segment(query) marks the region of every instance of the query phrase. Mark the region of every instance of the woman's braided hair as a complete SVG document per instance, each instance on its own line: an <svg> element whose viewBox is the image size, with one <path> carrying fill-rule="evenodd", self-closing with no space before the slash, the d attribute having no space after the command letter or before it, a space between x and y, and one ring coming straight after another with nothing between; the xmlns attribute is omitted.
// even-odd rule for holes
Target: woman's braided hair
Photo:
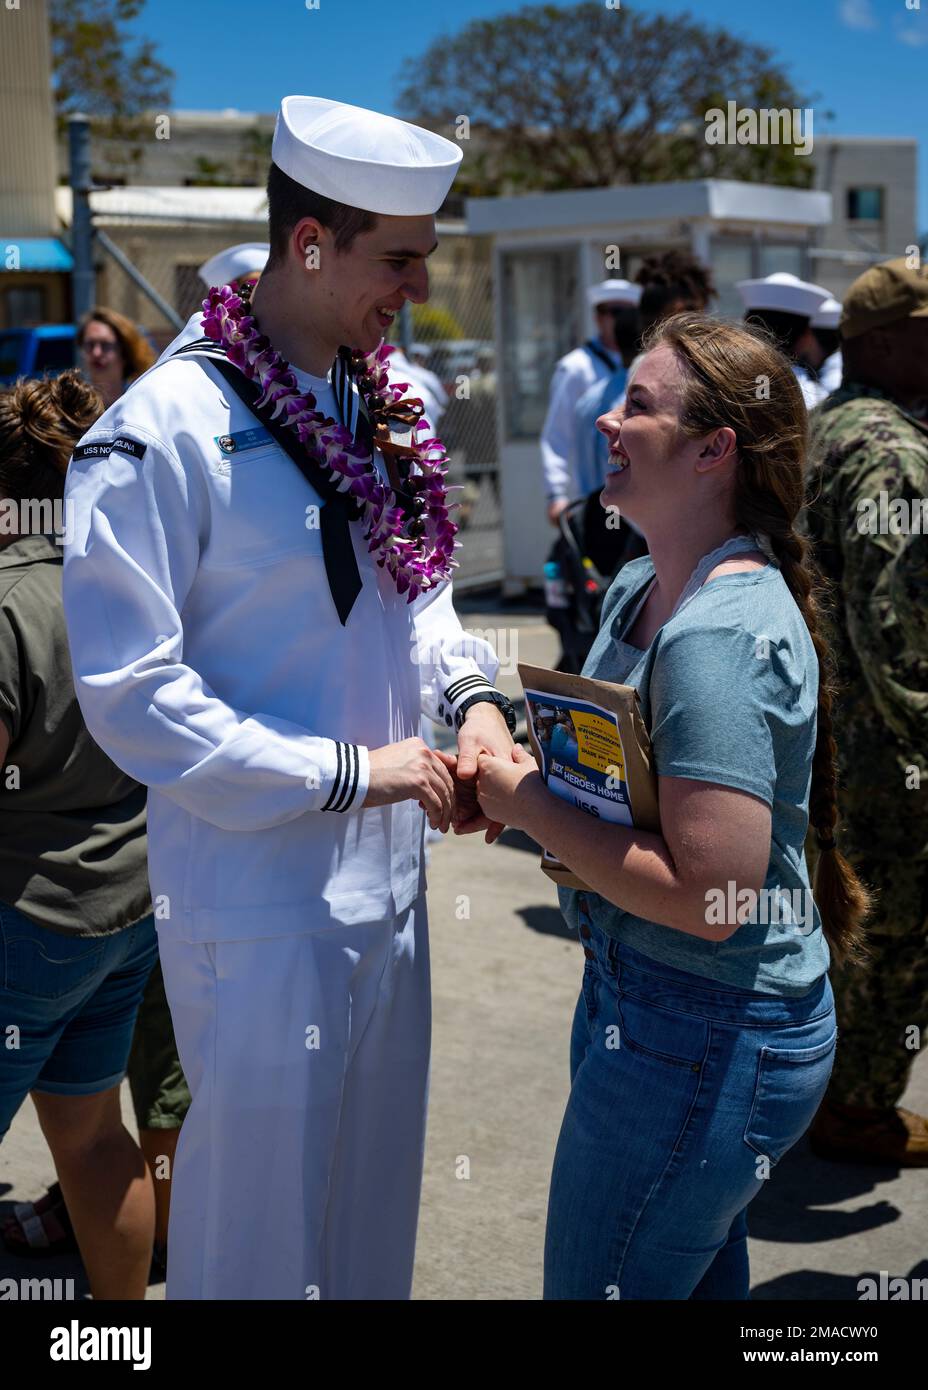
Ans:
<svg viewBox="0 0 928 1390"><path fill-rule="evenodd" d="M836 845L838 815L836 753L832 716L835 677L830 654L821 630L828 592L805 537L795 528L804 504L809 421L799 385L790 363L761 329L694 314L680 314L655 325L645 339L647 351L661 343L673 349L684 371L679 423L687 437L699 438L724 425L735 432L739 457L735 489L735 513L740 525L768 535L785 581L807 625L819 662L817 729L809 802L809 820L818 848L814 892L824 931L837 963L865 958L863 924L870 906L870 895Z"/></svg>

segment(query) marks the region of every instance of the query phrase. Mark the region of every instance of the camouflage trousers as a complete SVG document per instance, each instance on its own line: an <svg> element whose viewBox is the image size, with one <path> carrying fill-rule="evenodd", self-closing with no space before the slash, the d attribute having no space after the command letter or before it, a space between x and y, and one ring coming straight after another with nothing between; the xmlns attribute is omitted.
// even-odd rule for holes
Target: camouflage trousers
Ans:
<svg viewBox="0 0 928 1390"><path fill-rule="evenodd" d="M855 871L878 896L866 928L870 959L866 965L831 970L839 1034L835 1063L826 1098L838 1103L875 1108L891 1108L897 1105L906 1087L913 1062L928 1038L928 862L883 861L854 857Z"/></svg>

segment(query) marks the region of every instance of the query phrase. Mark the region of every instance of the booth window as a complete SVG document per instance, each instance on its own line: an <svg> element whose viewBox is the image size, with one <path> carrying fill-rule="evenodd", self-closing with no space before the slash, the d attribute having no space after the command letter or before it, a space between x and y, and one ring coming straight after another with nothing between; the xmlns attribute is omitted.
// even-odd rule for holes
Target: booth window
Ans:
<svg viewBox="0 0 928 1390"><path fill-rule="evenodd" d="M723 317L739 319L743 316L743 305L735 286L737 281L751 278L753 274L753 249L751 240L714 236L710 244L710 255L713 277L717 290L717 297L711 312Z"/></svg>
<svg viewBox="0 0 928 1390"><path fill-rule="evenodd" d="M551 379L557 360L580 342L580 326L577 319L578 253L576 246L549 250L528 251L524 249L502 252L501 260L502 368L506 432L509 439L539 438L546 414Z"/></svg>
<svg viewBox="0 0 928 1390"><path fill-rule="evenodd" d="M804 278L804 249L801 245L768 243L760 245L759 265L758 272L760 278L776 273L789 273L800 279Z"/></svg>

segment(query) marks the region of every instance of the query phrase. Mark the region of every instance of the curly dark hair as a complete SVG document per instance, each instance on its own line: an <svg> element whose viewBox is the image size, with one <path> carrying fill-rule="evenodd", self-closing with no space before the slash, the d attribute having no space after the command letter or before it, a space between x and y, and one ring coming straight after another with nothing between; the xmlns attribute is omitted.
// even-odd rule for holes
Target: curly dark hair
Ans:
<svg viewBox="0 0 928 1390"><path fill-rule="evenodd" d="M710 270L689 253L679 250L672 250L646 258L635 277L637 283L643 287L639 310L643 331L665 316L669 306L682 301L690 311L706 310L710 301L717 293Z"/></svg>
<svg viewBox="0 0 928 1390"><path fill-rule="evenodd" d="M96 390L85 381L77 369L70 369L53 378L18 379L14 385L0 392L0 493L18 502L33 497L62 498L68 463L75 446L103 411L103 402Z"/></svg>

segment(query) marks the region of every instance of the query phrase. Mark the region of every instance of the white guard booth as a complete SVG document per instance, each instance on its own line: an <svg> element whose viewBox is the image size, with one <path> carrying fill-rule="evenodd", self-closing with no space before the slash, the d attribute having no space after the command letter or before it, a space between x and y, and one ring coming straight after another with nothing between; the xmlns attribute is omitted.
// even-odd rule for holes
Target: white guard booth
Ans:
<svg viewBox="0 0 928 1390"><path fill-rule="evenodd" d="M593 316L585 301L585 287L610 276L633 279L645 256L674 248L688 249L712 269L719 296L713 312L739 317L739 300L733 287L737 280L786 271L810 280L814 263L807 253L832 217L830 193L724 180L628 185L521 196L467 199L467 231L493 238L494 325L497 369L497 421L503 521L504 592L511 597L541 583L542 568L555 534L546 519L539 439L547 407L549 385L557 359L595 332Z"/></svg>

